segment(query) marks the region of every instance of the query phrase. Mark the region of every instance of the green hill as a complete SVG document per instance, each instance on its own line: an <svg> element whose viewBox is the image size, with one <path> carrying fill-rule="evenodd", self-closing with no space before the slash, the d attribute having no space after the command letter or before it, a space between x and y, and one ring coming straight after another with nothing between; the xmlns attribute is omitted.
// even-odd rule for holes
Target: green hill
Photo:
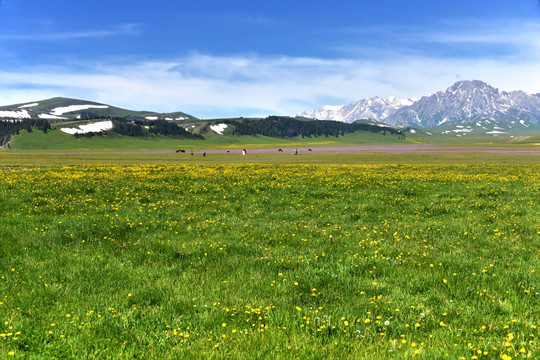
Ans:
<svg viewBox="0 0 540 360"><path fill-rule="evenodd" d="M29 103L17 104L0 107L0 119L47 119L51 121L57 121L79 119L114 118L122 118L134 120L158 120L158 119L179 121L188 120L192 121L198 118L182 112L160 113L149 111L134 111L91 101L77 99L58 97Z"/></svg>

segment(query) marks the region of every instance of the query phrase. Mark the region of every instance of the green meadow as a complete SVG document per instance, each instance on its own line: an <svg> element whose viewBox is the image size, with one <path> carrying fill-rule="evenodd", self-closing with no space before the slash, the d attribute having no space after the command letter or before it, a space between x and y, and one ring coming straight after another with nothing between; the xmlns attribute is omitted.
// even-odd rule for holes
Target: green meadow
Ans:
<svg viewBox="0 0 540 360"><path fill-rule="evenodd" d="M433 359L530 359L539 357L538 335L540 228L540 159L534 154L504 152L488 153L472 150L411 154L368 152L316 152L299 155L268 153L191 155L168 153L74 153L70 154L5 152L0 155L0 358L39 359L89 358L148 359L182 358Z"/></svg>

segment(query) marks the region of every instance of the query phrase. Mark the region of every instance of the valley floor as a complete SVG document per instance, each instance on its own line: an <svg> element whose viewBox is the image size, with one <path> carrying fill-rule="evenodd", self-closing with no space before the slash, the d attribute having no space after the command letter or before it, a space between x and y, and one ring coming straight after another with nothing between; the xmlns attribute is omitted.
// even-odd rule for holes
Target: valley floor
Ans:
<svg viewBox="0 0 540 360"><path fill-rule="evenodd" d="M516 164L540 164L540 146L509 145L489 146L474 146L414 144L384 145L365 145L296 147L234 147L198 148L192 149L184 147L185 153L176 153L177 148L162 150L58 151L0 151L0 165L45 165L69 163L127 163L131 164L142 163L196 163L200 164L211 163L217 164L240 163L284 163L343 164L472 164L480 163L485 164L509 163ZM244 157L241 151L245 148L247 153Z"/></svg>

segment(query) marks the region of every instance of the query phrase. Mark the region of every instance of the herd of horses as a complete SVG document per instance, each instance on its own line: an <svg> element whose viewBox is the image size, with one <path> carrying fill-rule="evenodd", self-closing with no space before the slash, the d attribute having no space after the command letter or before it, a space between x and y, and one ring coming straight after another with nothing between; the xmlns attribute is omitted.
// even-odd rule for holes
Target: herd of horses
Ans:
<svg viewBox="0 0 540 360"><path fill-rule="evenodd" d="M174 152L176 153L185 153L187 152L183 149L179 149ZM295 152L293 154L297 155L298 153L297 149L295 149ZM278 149L278 152L283 152L283 149L279 148L281 149ZM313 150L311 148L307 150L310 152ZM228 151L227 149L227 153L230 153L229 149ZM193 151L191 151L192 156L193 155Z"/></svg>

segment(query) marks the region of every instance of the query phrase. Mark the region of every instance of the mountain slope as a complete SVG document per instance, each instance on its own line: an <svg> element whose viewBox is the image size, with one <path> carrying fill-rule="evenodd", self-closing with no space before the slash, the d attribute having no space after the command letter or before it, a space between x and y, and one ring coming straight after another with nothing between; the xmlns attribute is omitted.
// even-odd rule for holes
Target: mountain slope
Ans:
<svg viewBox="0 0 540 360"><path fill-rule="evenodd" d="M116 117L137 120L156 120L160 119L167 120L196 120L196 118L183 112L163 113L159 113L148 111L133 111L95 102L68 98L58 97L29 103L11 105L0 107L0 120L5 119L32 119L65 120Z"/></svg>
<svg viewBox="0 0 540 360"><path fill-rule="evenodd" d="M420 129L410 129L411 134L416 132L416 130L421 131L429 135L439 134L457 137L491 137L508 136L512 137L525 134L536 135L540 135L540 125L533 124L524 120L518 120L507 121L488 119L484 119L462 124L445 125Z"/></svg>

